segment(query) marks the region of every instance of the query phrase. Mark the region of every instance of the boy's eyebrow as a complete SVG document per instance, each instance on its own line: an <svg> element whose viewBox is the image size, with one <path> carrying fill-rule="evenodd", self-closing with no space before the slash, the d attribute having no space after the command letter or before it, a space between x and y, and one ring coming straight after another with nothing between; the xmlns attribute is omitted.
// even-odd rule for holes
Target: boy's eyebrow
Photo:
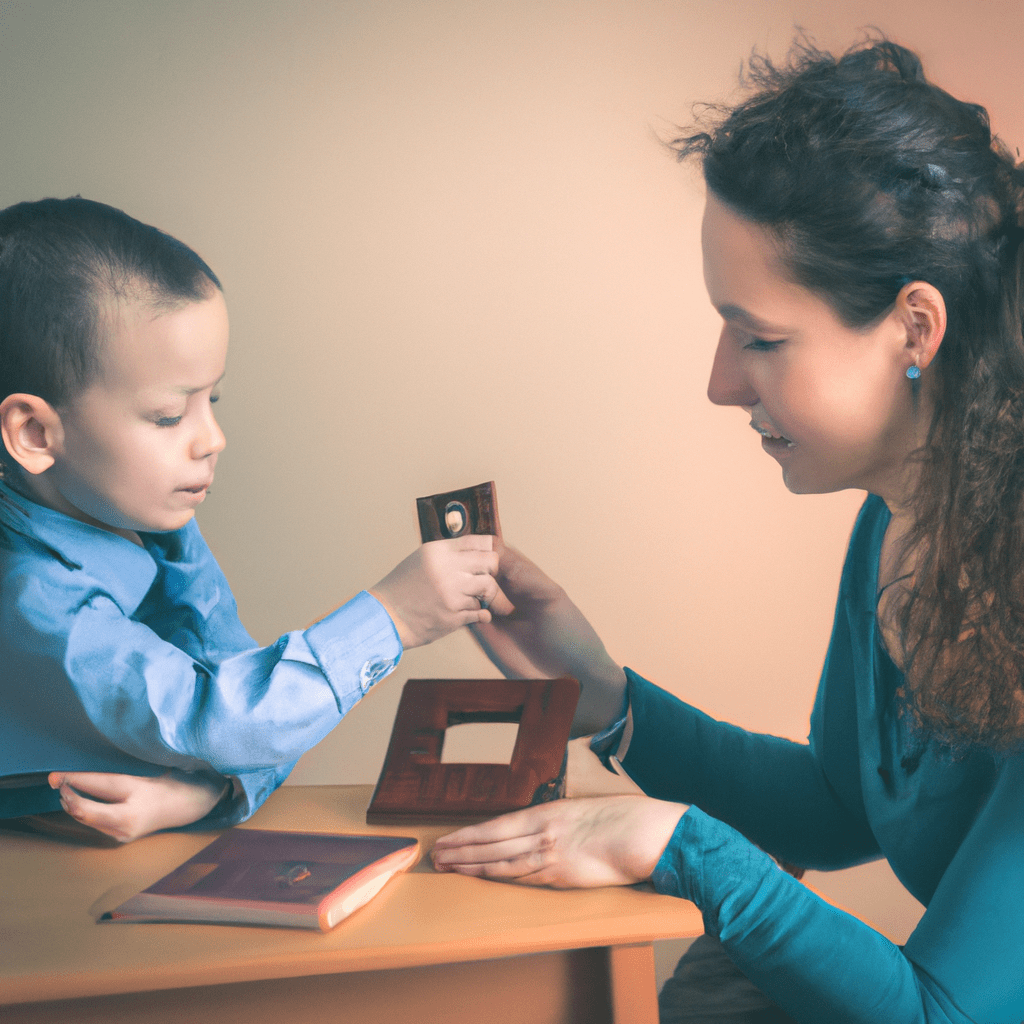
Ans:
<svg viewBox="0 0 1024 1024"><path fill-rule="evenodd" d="M724 320L734 323L755 332L773 334L783 334L787 333L786 329L769 323L760 319L742 307L730 303L716 308Z"/></svg>
<svg viewBox="0 0 1024 1024"><path fill-rule="evenodd" d="M205 390L211 387L216 387L223 379L225 375L223 373L210 385L204 385L190 388L184 387L174 389L175 393L187 397Z"/></svg>

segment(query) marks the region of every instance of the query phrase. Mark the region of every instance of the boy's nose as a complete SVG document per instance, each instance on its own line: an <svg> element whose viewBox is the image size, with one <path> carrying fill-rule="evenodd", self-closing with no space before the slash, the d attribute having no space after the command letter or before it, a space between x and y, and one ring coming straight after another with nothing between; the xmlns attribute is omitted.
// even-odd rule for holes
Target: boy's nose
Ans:
<svg viewBox="0 0 1024 1024"><path fill-rule="evenodd" d="M196 437L193 443L192 458L201 459L220 452L226 447L226 438L212 412L207 415L205 427Z"/></svg>
<svg viewBox="0 0 1024 1024"><path fill-rule="evenodd" d="M719 405L734 406L754 406L758 400L757 394L751 386L742 368L732 340L727 338L724 329L720 336L714 359L707 390L708 397L712 403Z"/></svg>

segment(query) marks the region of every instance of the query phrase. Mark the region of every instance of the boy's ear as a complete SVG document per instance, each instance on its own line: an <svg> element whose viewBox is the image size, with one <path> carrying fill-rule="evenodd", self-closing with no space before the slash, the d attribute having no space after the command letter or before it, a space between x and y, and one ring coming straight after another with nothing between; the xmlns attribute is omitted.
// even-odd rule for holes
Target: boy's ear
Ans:
<svg viewBox="0 0 1024 1024"><path fill-rule="evenodd" d="M915 363L923 372L934 359L943 339L947 323L947 313L944 299L941 293L935 286L923 281L912 281L904 286L897 297L895 310L906 331L906 337L904 355L907 367Z"/></svg>
<svg viewBox="0 0 1024 1024"><path fill-rule="evenodd" d="M27 473L38 475L53 466L56 454L63 440L63 430L60 416L48 402L35 395L18 393L7 396L0 405L0 433L8 453Z"/></svg>

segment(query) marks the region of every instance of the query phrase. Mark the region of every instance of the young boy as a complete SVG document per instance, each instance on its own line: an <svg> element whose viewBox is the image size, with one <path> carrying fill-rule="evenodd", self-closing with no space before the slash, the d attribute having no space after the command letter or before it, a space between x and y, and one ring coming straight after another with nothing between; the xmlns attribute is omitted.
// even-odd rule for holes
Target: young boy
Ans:
<svg viewBox="0 0 1024 1024"><path fill-rule="evenodd" d="M74 817L122 840L199 820L214 828L246 819L283 780L299 756L323 738L373 685L394 669L404 649L419 645L510 608L494 581L497 564L490 537L469 537L423 545L376 585L309 627L261 649L241 626L231 590L193 521L226 441L212 413L229 343L227 314L218 279L196 253L176 240L103 204L77 198L18 204L0 212L0 590L0 819L66 809Z"/></svg>

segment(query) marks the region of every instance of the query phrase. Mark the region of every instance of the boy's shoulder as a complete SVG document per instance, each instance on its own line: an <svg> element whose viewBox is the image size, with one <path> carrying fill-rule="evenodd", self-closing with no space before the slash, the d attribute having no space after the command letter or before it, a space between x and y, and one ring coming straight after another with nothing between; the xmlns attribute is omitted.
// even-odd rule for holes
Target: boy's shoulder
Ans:
<svg viewBox="0 0 1024 1024"><path fill-rule="evenodd" d="M0 505L0 602L7 607L31 594L33 601L54 600L60 608L77 607L91 595L106 594L127 614L132 615L152 586L165 563L177 561L179 572L197 574L215 563L194 521L172 534L145 535L142 548L122 537L26 501L4 488Z"/></svg>
<svg viewBox="0 0 1024 1024"><path fill-rule="evenodd" d="M50 533L44 538L27 529L12 529L8 523L0 522L0 605L8 615L14 607L31 618L41 613L44 618L71 613L95 595L108 595L126 614L131 614L151 587L157 572L156 564L141 549L137 549L141 557L104 557L112 552L92 551L81 545L60 543L60 537Z"/></svg>

